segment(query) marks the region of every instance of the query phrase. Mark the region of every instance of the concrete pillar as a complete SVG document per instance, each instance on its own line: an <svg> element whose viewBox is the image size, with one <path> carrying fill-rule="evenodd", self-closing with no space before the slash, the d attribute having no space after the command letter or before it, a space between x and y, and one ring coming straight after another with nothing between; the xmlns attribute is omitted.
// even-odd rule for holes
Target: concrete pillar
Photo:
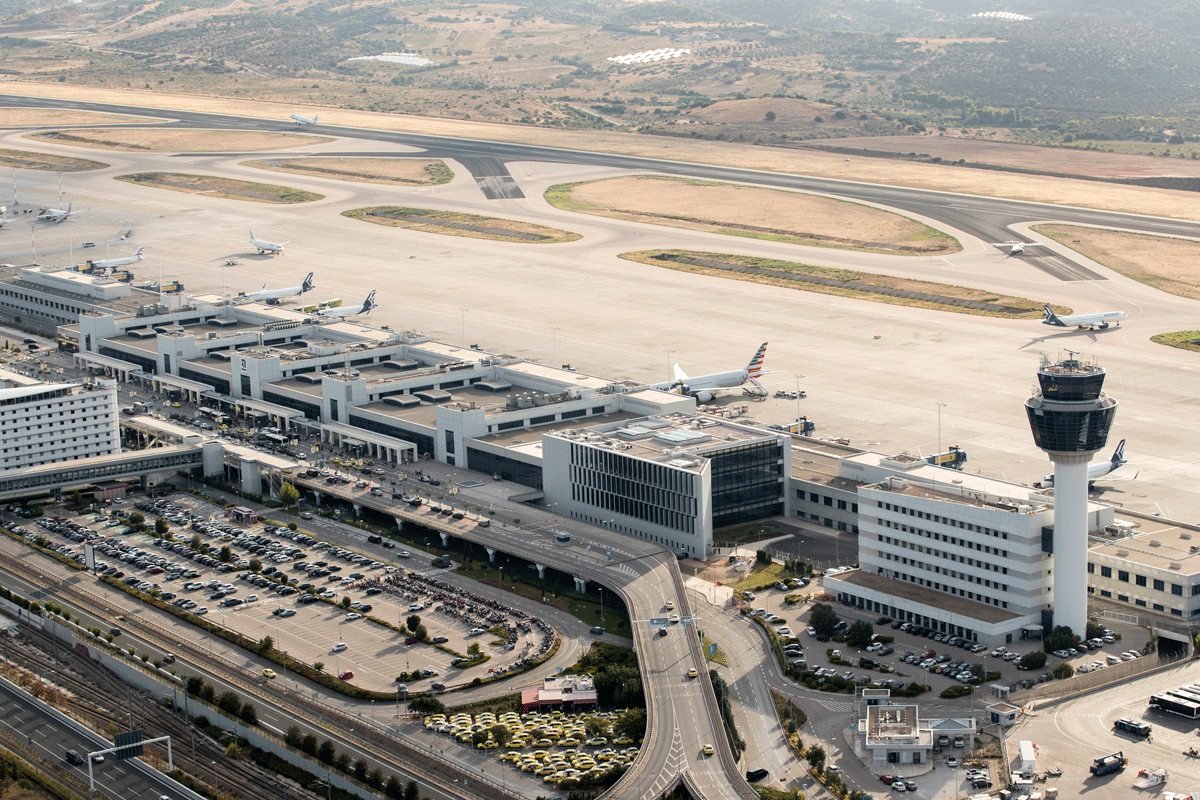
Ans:
<svg viewBox="0 0 1200 800"><path fill-rule="evenodd" d="M542 564L538 564L534 564L537 570L539 575L539 579L544 579L546 566Z"/></svg>
<svg viewBox="0 0 1200 800"><path fill-rule="evenodd" d="M443 548L448 546L449 537L448 533L443 532L439 532L439 536L440 536Z"/></svg>
<svg viewBox="0 0 1200 800"><path fill-rule="evenodd" d="M495 548L489 548L485 548L488 554L489 558L489 562L494 561L495 554L497 552Z"/></svg>
<svg viewBox="0 0 1200 800"><path fill-rule="evenodd" d="M399 517L394 517L396 525L398 531L404 531L404 520Z"/></svg>
<svg viewBox="0 0 1200 800"><path fill-rule="evenodd" d="M1069 626L1076 635L1083 636L1086 630L1087 614L1087 575L1086 570L1088 545L1087 486L1087 465L1093 454L1051 453L1055 466L1054 494L1055 500L1053 545L1054 551L1053 626Z"/></svg>
<svg viewBox="0 0 1200 800"><path fill-rule="evenodd" d="M574 577L574 580L576 591L582 594L586 593L587 580L579 577Z"/></svg>
<svg viewBox="0 0 1200 800"><path fill-rule="evenodd" d="M314 498L315 498L314 502L315 506L320 507L323 495L322 492L314 490Z"/></svg>
<svg viewBox="0 0 1200 800"><path fill-rule="evenodd" d="M352 505L354 510L355 518L357 519L361 518L362 507L362 503L353 503Z"/></svg>

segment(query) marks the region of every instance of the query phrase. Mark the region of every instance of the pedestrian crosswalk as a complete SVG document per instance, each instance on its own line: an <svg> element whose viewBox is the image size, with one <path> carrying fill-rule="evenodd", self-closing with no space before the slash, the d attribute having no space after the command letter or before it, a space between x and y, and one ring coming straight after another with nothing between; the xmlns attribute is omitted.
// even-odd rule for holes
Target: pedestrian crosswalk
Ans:
<svg viewBox="0 0 1200 800"><path fill-rule="evenodd" d="M853 702L842 700L829 700L817 697L816 701L827 710L831 712L849 712L853 710Z"/></svg>

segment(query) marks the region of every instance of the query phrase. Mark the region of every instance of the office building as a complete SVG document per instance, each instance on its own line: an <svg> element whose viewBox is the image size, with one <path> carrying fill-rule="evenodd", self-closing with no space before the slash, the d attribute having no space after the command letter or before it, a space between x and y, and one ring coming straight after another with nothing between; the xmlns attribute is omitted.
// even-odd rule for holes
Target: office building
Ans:
<svg viewBox="0 0 1200 800"><path fill-rule="evenodd" d="M120 453L120 436L115 383L106 380L107 385L88 387L78 384L55 384L41 383L7 371L0 372L0 471L9 471Z"/></svg>

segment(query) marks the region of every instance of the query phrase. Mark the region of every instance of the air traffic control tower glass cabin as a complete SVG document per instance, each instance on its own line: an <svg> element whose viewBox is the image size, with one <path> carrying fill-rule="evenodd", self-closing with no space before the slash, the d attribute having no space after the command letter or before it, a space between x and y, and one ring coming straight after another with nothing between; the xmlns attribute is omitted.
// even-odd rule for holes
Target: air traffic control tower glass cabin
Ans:
<svg viewBox="0 0 1200 800"><path fill-rule="evenodd" d="M1087 515L1088 483L1087 464L1097 452L1105 447L1118 402L1102 393L1106 370L1098 365L1079 361L1070 350L1067 358L1055 364L1044 359L1038 370L1039 391L1025 405L1035 444L1046 453L1055 465L1054 495L1055 499L1054 531L1049 544L1054 556L1053 614L1055 626L1066 625L1081 637L1086 629L1087 586Z"/></svg>

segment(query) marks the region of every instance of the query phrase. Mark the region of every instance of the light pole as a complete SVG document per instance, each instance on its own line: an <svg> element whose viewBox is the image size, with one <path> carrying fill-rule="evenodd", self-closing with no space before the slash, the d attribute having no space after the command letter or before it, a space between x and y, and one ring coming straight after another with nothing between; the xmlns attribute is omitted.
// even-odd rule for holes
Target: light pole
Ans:
<svg viewBox="0 0 1200 800"><path fill-rule="evenodd" d="M465 314L468 309L464 308L460 309L460 313L462 332L462 346L466 348L465 325Z"/></svg>
<svg viewBox="0 0 1200 800"><path fill-rule="evenodd" d="M671 367L670 363L670 359L671 355L676 351L672 349L666 349L666 361L668 382L672 377Z"/></svg>
<svg viewBox="0 0 1200 800"><path fill-rule="evenodd" d="M557 331L561 328L560 327L552 327L552 334L553 337L552 342L552 362L557 364L556 347L556 343Z"/></svg>
<svg viewBox="0 0 1200 800"><path fill-rule="evenodd" d="M800 391L800 379L804 377L804 375L798 374L794 376L796 381L797 420L797 434L802 434L803 432L800 421L801 419L801 407L800 400L801 396Z"/></svg>
<svg viewBox="0 0 1200 800"><path fill-rule="evenodd" d="M942 408L948 404L939 402L934 404L937 406L938 416L938 456L943 452L942 447L942 433L941 420Z"/></svg>

